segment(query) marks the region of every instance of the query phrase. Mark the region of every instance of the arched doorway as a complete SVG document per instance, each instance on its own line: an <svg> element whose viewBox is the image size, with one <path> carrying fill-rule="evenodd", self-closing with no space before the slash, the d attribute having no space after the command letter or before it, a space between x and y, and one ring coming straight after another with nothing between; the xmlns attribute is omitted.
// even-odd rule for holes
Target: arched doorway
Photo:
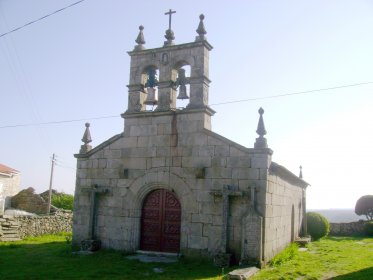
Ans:
<svg viewBox="0 0 373 280"><path fill-rule="evenodd" d="M178 253L180 246L180 232L181 210L181 205L175 194L165 189L159 189L151 192L145 197L142 208L141 225L141 232L140 249L148 251L169 252Z"/></svg>

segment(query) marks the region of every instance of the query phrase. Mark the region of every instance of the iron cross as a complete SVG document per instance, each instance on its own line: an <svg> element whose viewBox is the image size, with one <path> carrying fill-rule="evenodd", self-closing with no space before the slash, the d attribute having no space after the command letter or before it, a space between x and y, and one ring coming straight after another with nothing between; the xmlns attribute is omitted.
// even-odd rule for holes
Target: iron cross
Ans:
<svg viewBox="0 0 373 280"><path fill-rule="evenodd" d="M169 9L169 12L166 12L165 15L169 15L169 28L171 31L171 18L173 13L176 13L176 11L172 11L172 9Z"/></svg>

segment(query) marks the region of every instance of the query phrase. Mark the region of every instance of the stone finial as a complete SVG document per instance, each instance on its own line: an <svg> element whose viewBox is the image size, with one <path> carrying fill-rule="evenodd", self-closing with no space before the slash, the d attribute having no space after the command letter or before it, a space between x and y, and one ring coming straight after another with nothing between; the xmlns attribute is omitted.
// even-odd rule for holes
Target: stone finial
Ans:
<svg viewBox="0 0 373 280"><path fill-rule="evenodd" d="M168 40L164 42L164 46L169 46L174 44L173 40L175 39L174 33L171 28L171 24L172 14L175 13L176 13L176 11L172 11L172 9L169 9L169 11L165 13L165 15L169 15L169 27L166 31L166 35L164 37Z"/></svg>
<svg viewBox="0 0 373 280"><path fill-rule="evenodd" d="M89 128L90 127L90 123L86 123L85 126L86 128L82 139L83 145L81 145L80 153L85 153L89 152L92 148L92 146L88 144L91 142L92 142L91 136Z"/></svg>
<svg viewBox="0 0 373 280"><path fill-rule="evenodd" d="M145 41L143 32L144 28L141 24L139 27L139 33L135 41L138 45L135 46L135 50L143 50L144 48Z"/></svg>
<svg viewBox="0 0 373 280"><path fill-rule="evenodd" d="M299 178L302 179L303 179L302 168L302 166L299 166L300 171L299 174Z"/></svg>
<svg viewBox="0 0 373 280"><path fill-rule="evenodd" d="M174 33L171 29L167 29L166 31L166 35L164 37L168 40L164 42L164 46L169 46L174 44L173 40L175 39Z"/></svg>
<svg viewBox="0 0 373 280"><path fill-rule="evenodd" d="M196 36L196 40L194 41L201 41L206 40L205 34L207 34L203 21L205 17L202 13L199 17L200 19L200 21L198 27L196 31L199 35L200 36Z"/></svg>
<svg viewBox="0 0 373 280"><path fill-rule="evenodd" d="M261 107L258 111L260 115L260 116L257 129L256 132L259 136L256 140L255 145L254 143L254 148L260 148L258 149L264 148L268 148L267 141L267 140L264 136L268 132L266 132L264 123L263 118L264 111Z"/></svg>

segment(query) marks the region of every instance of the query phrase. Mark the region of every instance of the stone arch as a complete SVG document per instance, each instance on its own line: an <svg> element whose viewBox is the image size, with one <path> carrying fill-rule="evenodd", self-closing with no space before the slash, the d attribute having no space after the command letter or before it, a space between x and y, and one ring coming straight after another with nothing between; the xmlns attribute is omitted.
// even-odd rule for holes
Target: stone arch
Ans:
<svg viewBox="0 0 373 280"><path fill-rule="evenodd" d="M148 64L150 65L147 65L143 67L142 68L141 72L141 76L140 80L142 85L145 85L149 69L150 70L154 70L158 71L158 76L159 74L159 67L157 65L153 64Z"/></svg>
<svg viewBox="0 0 373 280"><path fill-rule="evenodd" d="M148 65L142 69L141 80L141 84L143 88L144 96L143 102L146 110L153 109L154 109L154 104L155 106L158 102L158 85L160 77L160 70L157 66L153 65ZM149 105L152 107L147 107L147 105Z"/></svg>
<svg viewBox="0 0 373 280"><path fill-rule="evenodd" d="M192 69L192 67L188 61L184 60L178 60L174 65L171 71L171 76L174 83L177 97L176 102L176 108L182 108L186 107L189 103L190 93L190 80Z"/></svg>
<svg viewBox="0 0 373 280"><path fill-rule="evenodd" d="M131 222L131 234L129 238L129 242L133 248L130 248L134 251L138 249L140 244L141 214L142 204L147 194L157 189L165 189L174 192L179 199L181 206L181 225L180 248L187 247L187 234L188 230L185 230L189 227L188 214L187 216L188 211L198 211L198 205L192 191L191 187L181 178L176 174L163 170L149 170L146 174L135 179L128 187L126 195L127 196L126 201L130 202L127 208L132 209L130 214Z"/></svg>
<svg viewBox="0 0 373 280"><path fill-rule="evenodd" d="M177 61L174 64L173 69L177 70L182 67L188 65L192 67L191 62L186 59L181 59Z"/></svg>
<svg viewBox="0 0 373 280"><path fill-rule="evenodd" d="M172 69L178 70L180 68L184 66L189 65L191 69L191 73L190 74L191 76L194 75L196 66L195 60L193 56L187 55L178 55L173 59L174 63L172 65Z"/></svg>
<svg viewBox="0 0 373 280"><path fill-rule="evenodd" d="M185 66L189 66L190 68L190 77L191 75L193 66L190 60L191 59L184 58L186 59L182 58L184 59L178 59L173 65L171 71L171 79L175 82L177 78L178 72L179 69L185 67Z"/></svg>

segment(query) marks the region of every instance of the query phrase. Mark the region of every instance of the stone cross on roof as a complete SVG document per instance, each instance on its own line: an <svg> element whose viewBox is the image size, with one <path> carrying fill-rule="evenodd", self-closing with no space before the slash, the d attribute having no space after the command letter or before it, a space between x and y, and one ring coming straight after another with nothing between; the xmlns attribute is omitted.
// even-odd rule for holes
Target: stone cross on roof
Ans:
<svg viewBox="0 0 373 280"><path fill-rule="evenodd" d="M176 13L176 11L172 11L172 9L168 9L170 10L164 14L167 15L169 15L169 28L171 31L171 24L172 14L175 13Z"/></svg>
<svg viewBox="0 0 373 280"><path fill-rule="evenodd" d="M174 33L171 28L171 22L172 14L175 13L176 13L176 11L172 11L172 9L170 9L169 12L166 12L165 15L169 15L169 27L166 31L165 39L166 37L167 41L164 42L164 46L168 46L173 45L173 41L175 38Z"/></svg>

